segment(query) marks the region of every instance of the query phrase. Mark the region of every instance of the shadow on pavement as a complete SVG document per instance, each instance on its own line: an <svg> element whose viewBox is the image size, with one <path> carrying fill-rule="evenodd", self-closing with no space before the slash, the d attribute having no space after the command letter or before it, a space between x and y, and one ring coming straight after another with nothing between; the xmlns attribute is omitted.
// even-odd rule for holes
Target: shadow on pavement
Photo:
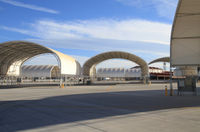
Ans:
<svg viewBox="0 0 200 132"><path fill-rule="evenodd" d="M179 96L167 97L163 96L163 91L157 90L149 90L144 91L138 91L116 92L97 93L85 94L81 94L71 95L52 97L36 100L5 101L0 101L0 113L0 132L10 132L31 129L53 125L56 125L64 123L70 123L78 121L82 121L86 120L104 118L106 117L122 115L134 113L168 109L176 108L191 107L200 106L200 102L199 101L200 97L195 96L177 97Z"/></svg>

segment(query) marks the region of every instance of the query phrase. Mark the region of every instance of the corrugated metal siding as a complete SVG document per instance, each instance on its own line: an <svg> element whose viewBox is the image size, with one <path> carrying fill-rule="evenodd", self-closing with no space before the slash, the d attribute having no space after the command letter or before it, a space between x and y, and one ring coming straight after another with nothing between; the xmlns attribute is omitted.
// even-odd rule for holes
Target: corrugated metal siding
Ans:
<svg viewBox="0 0 200 132"><path fill-rule="evenodd" d="M23 77L52 77L51 74L52 72L56 72L52 70L56 68L55 67L57 67L57 69L59 69L58 66L50 65L25 65L21 67L21 70L20 75ZM59 74L60 70L58 70L56 71L59 73L56 73L58 76L60 73ZM53 74L55 75L55 73Z"/></svg>

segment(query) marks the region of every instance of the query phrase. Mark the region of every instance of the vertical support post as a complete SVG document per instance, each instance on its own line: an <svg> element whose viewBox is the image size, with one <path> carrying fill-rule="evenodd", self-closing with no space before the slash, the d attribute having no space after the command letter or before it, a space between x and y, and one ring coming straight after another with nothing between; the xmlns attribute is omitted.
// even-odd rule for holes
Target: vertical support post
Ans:
<svg viewBox="0 0 200 132"><path fill-rule="evenodd" d="M146 79L144 75L142 78L143 84L146 84Z"/></svg>
<svg viewBox="0 0 200 132"><path fill-rule="evenodd" d="M63 79L61 74L60 79L60 87L61 87L63 83Z"/></svg>
<svg viewBox="0 0 200 132"><path fill-rule="evenodd" d="M170 96L173 96L173 91L172 78L172 73L171 62L170 65Z"/></svg>
<svg viewBox="0 0 200 132"><path fill-rule="evenodd" d="M167 85L165 85L165 96L169 95L168 94Z"/></svg>
<svg viewBox="0 0 200 132"><path fill-rule="evenodd" d="M143 84L148 84L149 82L149 78L146 76L144 76L143 79Z"/></svg>

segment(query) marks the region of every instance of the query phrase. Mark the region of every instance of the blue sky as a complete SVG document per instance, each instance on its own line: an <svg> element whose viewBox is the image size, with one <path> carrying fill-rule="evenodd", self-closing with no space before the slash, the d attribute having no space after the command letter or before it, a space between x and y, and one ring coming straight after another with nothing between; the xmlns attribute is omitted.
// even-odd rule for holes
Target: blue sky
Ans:
<svg viewBox="0 0 200 132"><path fill-rule="evenodd" d="M177 4L177 0L27 0L0 0L0 16L1 20L0 25L0 42L15 40L23 40L32 41L49 47L60 51L76 58L81 64L90 57L91 57L99 53L113 50L129 52L139 56L148 62L158 57L169 56L169 49L170 33L174 15ZM130 66L129 62L124 65ZM114 63L110 63L110 65L114 65Z"/></svg>

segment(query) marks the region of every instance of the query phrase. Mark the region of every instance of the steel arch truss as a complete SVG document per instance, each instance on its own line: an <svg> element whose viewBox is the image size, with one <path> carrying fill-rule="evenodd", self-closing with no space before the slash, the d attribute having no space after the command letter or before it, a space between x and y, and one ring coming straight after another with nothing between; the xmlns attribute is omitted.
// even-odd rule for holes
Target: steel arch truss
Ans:
<svg viewBox="0 0 200 132"><path fill-rule="evenodd" d="M103 61L110 59L117 58L129 60L136 63L137 64L141 67L141 72L142 70L141 75L143 77L148 77L149 74L148 67L147 63L141 58L133 54L132 54L125 52L117 51L113 51L111 52L107 52L99 54L93 57L87 61L85 63L83 66L83 75L88 76L90 76L90 69L95 67L95 66Z"/></svg>

